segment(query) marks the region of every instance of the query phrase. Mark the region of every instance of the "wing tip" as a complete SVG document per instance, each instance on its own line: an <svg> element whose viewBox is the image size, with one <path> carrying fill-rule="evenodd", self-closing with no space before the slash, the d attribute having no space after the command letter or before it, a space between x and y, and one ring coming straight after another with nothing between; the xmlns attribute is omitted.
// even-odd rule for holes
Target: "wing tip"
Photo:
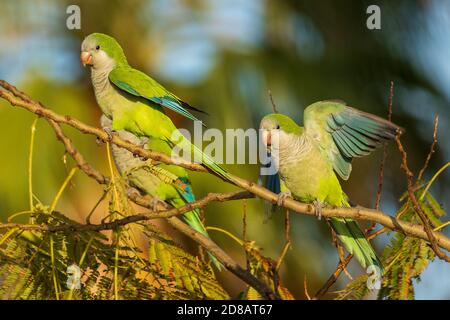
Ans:
<svg viewBox="0 0 450 320"><path fill-rule="evenodd" d="M184 108L192 110L209 116L209 113L198 108L193 106L182 100L179 100L178 98L178 100Z"/></svg>
<svg viewBox="0 0 450 320"><path fill-rule="evenodd" d="M399 126L391 121L388 120L373 114L365 112L349 106L347 106L351 113L353 113L369 119L382 126L384 130L383 129L384 133L388 133L389 135L389 139L395 139L396 135L401 135L405 132L404 128Z"/></svg>

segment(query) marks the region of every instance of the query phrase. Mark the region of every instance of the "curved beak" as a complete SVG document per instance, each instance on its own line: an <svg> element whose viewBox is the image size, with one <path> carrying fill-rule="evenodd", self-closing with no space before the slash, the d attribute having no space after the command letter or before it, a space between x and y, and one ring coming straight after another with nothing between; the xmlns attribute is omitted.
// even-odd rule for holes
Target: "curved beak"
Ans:
<svg viewBox="0 0 450 320"><path fill-rule="evenodd" d="M80 60L83 65L84 66L88 65L92 65L92 55L88 52L82 51L80 55Z"/></svg>

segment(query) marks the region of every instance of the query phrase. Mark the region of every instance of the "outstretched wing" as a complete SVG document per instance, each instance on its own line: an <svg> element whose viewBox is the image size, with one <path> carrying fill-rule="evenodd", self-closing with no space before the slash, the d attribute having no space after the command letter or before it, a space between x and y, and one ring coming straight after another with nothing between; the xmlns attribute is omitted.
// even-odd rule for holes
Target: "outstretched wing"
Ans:
<svg viewBox="0 0 450 320"><path fill-rule="evenodd" d="M127 66L128 67L118 67L109 73L109 78L110 82L120 89L135 96L140 97L157 104L170 109L194 121L198 121L199 120L186 109L188 109L204 113L206 113L198 109L181 100L176 96L168 91L161 85L149 76L142 72Z"/></svg>
<svg viewBox="0 0 450 320"><path fill-rule="evenodd" d="M368 154L388 140L394 139L397 133L403 130L391 122L371 114L360 111L335 101L322 101L313 104L305 109L304 114L304 119L305 133L317 143L324 153L332 163L334 169L342 179L347 180L352 170L351 162L354 157L361 157Z"/></svg>

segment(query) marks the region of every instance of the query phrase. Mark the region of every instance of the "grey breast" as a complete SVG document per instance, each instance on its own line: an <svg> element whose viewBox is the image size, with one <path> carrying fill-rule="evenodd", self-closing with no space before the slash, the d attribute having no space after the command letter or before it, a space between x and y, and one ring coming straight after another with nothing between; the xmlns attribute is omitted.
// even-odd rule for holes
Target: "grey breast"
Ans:
<svg viewBox="0 0 450 320"><path fill-rule="evenodd" d="M114 160L118 168L120 173L123 174L128 171L132 169L142 165L142 160L138 157L134 157L133 153L114 144L111 144L111 148ZM136 145L145 147L148 140L148 138L143 137L139 137L130 132L123 130L113 132L121 138L130 142ZM103 114L100 120L101 126L104 130L111 131L112 129L112 122L109 118L104 115Z"/></svg>

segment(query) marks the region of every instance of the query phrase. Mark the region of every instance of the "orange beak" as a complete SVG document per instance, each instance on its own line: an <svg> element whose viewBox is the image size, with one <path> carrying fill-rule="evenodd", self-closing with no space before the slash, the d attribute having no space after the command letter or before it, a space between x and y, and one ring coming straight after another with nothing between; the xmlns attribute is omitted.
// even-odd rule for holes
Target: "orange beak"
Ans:
<svg viewBox="0 0 450 320"><path fill-rule="evenodd" d="M92 55L88 52L82 51L80 55L80 60L83 65L84 66L88 65L92 65Z"/></svg>

